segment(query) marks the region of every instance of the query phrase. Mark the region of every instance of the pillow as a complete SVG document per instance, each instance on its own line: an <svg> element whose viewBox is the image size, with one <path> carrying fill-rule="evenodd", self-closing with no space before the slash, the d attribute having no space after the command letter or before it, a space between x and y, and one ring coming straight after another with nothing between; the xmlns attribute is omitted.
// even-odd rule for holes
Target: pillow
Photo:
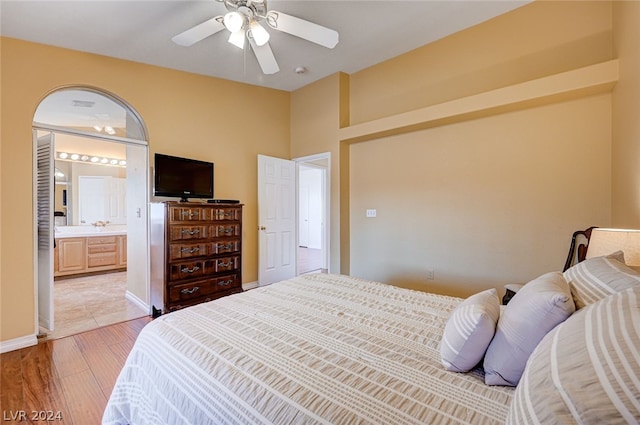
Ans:
<svg viewBox="0 0 640 425"><path fill-rule="evenodd" d="M582 308L612 294L636 285L640 285L640 274L624 264L624 256L622 251L618 251L610 255L601 257L594 257L583 261L575 265L564 272L564 277L569 283L572 295L577 309Z"/></svg>
<svg viewBox="0 0 640 425"><path fill-rule="evenodd" d="M581 310L548 334L538 346L528 362L521 381L513 395L506 423L515 425L559 423L568 424L601 424L638 423L640 416L640 352L640 287L636 286L608 297Z"/></svg>
<svg viewBox="0 0 640 425"><path fill-rule="evenodd" d="M576 309L567 283L560 272L552 272L543 275L523 286L505 307L504 314L499 318L496 333L487 350L484 361L485 383L489 385L500 385L517 386L529 357L537 345L548 332L560 323L567 319Z"/></svg>
<svg viewBox="0 0 640 425"><path fill-rule="evenodd" d="M500 303L496 289L490 289L471 296L458 305L451 314L446 324L440 346L442 363L447 371L466 372L472 369L481 361L490 342L494 335L500 312Z"/></svg>

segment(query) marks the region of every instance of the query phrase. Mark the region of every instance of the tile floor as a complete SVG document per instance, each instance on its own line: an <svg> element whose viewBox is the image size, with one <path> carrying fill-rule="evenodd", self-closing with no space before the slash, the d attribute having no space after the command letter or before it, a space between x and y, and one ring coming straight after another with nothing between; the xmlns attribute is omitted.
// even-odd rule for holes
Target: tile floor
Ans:
<svg viewBox="0 0 640 425"><path fill-rule="evenodd" d="M125 298L126 288L126 272L112 273L58 280L54 281L54 332L42 331L48 333L39 340L56 339L120 322L146 316L146 312L132 302Z"/></svg>

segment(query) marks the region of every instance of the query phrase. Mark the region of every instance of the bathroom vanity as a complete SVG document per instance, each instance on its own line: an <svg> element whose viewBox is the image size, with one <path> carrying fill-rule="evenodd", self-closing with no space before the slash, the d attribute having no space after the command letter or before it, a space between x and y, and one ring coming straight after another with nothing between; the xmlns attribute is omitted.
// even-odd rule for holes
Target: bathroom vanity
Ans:
<svg viewBox="0 0 640 425"><path fill-rule="evenodd" d="M126 270L127 246L126 226L109 226L102 228L98 228L91 226L65 226L63 227L56 227L55 236L54 263L54 277L66 276L98 272Z"/></svg>

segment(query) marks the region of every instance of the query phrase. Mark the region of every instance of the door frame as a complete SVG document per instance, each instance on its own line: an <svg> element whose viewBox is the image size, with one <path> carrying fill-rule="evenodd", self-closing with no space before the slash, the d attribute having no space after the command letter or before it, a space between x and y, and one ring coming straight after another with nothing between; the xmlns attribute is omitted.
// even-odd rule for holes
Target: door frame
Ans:
<svg viewBox="0 0 640 425"><path fill-rule="evenodd" d="M46 131L52 134L65 134L94 139L109 143L118 143L138 145L146 148L148 157L148 142L146 141L106 135L102 136L94 133L78 130L71 128L39 123L34 121L31 128L35 135L39 131ZM40 335L39 304L39 271L38 267L39 259L39 251L37 245L37 227L34 231L34 266L34 334ZM34 168L33 182L34 190L33 215L37 214L37 190L35 190L37 169ZM146 292L147 296L146 305L149 305L148 297L150 285L150 280L147 272ZM146 170L147 177L145 180L147 185L146 190L148 193L149 171L149 166ZM54 298L53 291L51 291L52 317L55 312L53 308L53 302ZM53 271L54 267L51 263L51 280L53 283ZM142 308L140 300L131 300L135 302ZM53 258L53 251L54 247L52 242L51 247L51 255ZM33 143L37 145L37 137L33 137ZM55 146L55 141L51 151L53 156ZM53 229L54 224L52 219L50 225ZM147 214L147 228L149 224ZM34 154L34 165L36 156ZM53 168L51 178L53 179ZM148 239L147 241L147 250L148 248Z"/></svg>
<svg viewBox="0 0 640 425"><path fill-rule="evenodd" d="M330 179L331 171L331 152L326 152L295 158L293 160L296 164L296 249L299 244L299 236L300 232L299 225L299 196L300 192L299 183L299 174L301 165L310 166L310 163L322 160L328 161L326 167L315 165L311 166L324 169L323 178L324 176L322 199L324 209L323 214L325 221L322 237L322 268L331 271L330 262L330 235L331 231L330 218L331 204L330 206L331 183ZM298 265L296 260L296 275L298 275Z"/></svg>

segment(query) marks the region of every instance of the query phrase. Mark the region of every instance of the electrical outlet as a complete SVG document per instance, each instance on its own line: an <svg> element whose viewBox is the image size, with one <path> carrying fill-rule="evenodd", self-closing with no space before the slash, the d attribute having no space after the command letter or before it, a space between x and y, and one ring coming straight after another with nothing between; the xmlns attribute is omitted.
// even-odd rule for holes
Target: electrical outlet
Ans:
<svg viewBox="0 0 640 425"><path fill-rule="evenodd" d="M434 270L432 269L427 269L426 274L428 280L434 280Z"/></svg>
<svg viewBox="0 0 640 425"><path fill-rule="evenodd" d="M371 218L372 218L376 217L377 213L377 210L375 209L367 209L366 212L366 217Z"/></svg>

